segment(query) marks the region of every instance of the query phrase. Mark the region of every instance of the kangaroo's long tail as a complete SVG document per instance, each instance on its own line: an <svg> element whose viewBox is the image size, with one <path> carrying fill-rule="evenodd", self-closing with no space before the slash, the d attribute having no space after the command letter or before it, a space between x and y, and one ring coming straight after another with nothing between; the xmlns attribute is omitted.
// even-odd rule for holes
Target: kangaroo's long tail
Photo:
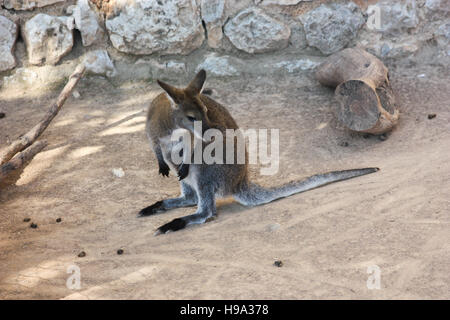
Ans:
<svg viewBox="0 0 450 320"><path fill-rule="evenodd" d="M241 204L248 206L254 206L268 203L281 198L287 197L294 194L303 192L326 185L331 183L349 179L360 176L376 172L380 169L378 168L364 168L362 169L355 169L331 172L323 174L317 174L300 181L294 181L279 187L265 188L256 184L251 182L241 186L241 188L232 196Z"/></svg>

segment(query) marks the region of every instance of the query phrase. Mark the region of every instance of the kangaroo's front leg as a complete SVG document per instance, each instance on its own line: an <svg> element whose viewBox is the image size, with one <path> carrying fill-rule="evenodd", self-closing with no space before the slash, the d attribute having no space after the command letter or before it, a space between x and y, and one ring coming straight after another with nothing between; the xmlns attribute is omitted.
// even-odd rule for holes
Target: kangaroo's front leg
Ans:
<svg viewBox="0 0 450 320"><path fill-rule="evenodd" d="M155 203L143 209L139 213L140 217L153 215L159 212L163 212L168 210L177 208L193 206L197 204L197 196L195 190L187 184L181 181L180 186L181 184L181 196L176 198L165 199L165 200L155 202Z"/></svg>
<svg viewBox="0 0 450 320"><path fill-rule="evenodd" d="M155 234L156 235L164 233L171 231L176 231L182 229L191 224L202 224L209 218L216 214L215 193L211 185L206 184L205 186L202 186L197 190L198 200L199 198L197 212L194 214L175 219L168 223L158 228Z"/></svg>
<svg viewBox="0 0 450 320"><path fill-rule="evenodd" d="M165 161L162 154L161 148L158 146L157 145L154 149L155 154L158 162L159 170L159 174L161 174L163 176L168 177L169 175L170 168L169 167Z"/></svg>

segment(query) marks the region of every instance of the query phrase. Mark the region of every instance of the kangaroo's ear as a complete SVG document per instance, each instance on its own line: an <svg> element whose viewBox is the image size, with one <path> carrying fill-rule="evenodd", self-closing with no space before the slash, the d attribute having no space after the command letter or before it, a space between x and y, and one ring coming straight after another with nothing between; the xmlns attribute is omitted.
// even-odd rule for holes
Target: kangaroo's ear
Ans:
<svg viewBox="0 0 450 320"><path fill-rule="evenodd" d="M199 71L194 78L190 83L186 89L186 91L196 95L200 93L202 89L206 79L206 71L202 69L202 70Z"/></svg>
<svg viewBox="0 0 450 320"><path fill-rule="evenodd" d="M181 102L183 98L183 94L182 90L181 90L166 83L162 81L158 80L157 81L157 82L162 89L166 92L175 103L181 103Z"/></svg>

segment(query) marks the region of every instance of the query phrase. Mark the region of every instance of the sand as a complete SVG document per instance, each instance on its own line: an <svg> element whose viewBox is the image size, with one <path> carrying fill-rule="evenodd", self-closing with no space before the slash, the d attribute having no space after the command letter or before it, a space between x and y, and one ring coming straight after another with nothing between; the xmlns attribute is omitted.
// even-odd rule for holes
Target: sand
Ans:
<svg viewBox="0 0 450 320"><path fill-rule="evenodd" d="M41 138L48 140L49 146L34 158L27 167L0 184L0 299L346 299L450 299L450 111L450 87L448 71L436 69L391 68L393 87L397 91L402 120L385 141L347 131L336 121L333 111L333 91L320 86L310 75L291 75L275 78L208 80L207 86L214 89L214 98L227 106L242 128L280 128L280 171L274 176L260 176L258 165L251 168L253 180L267 186L283 183L325 171L374 166L382 168L377 173L330 185L259 207L247 208L227 199L218 201L218 217L214 221L157 237L153 236L155 229L170 220L193 212L193 208L179 209L147 218L136 218L140 209L160 199L177 195L179 190L176 177L159 177L156 160L148 145L144 131L145 111L150 101L160 90L155 83L140 82L119 84L99 78L83 79L77 88L81 96L70 98ZM0 142L2 146L35 124L42 116L60 90L4 90L0 94L0 111L7 113L0 121ZM380 289L368 289L368 267L375 265L380 269ZM66 286L72 270L80 270L80 289ZM123 169L123 177L113 175L113 169ZM282 268L273 265L278 259L283 262ZM436 119L427 119L429 113L436 113ZM30 228L31 221L38 225L36 229ZM86 257L77 257L82 250Z"/></svg>

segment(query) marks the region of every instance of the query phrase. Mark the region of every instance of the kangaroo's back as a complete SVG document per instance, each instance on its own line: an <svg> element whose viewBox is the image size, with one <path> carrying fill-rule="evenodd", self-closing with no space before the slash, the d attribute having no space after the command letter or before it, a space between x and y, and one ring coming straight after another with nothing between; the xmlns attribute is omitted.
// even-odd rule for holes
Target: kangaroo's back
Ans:
<svg viewBox="0 0 450 320"><path fill-rule="evenodd" d="M207 110L207 115L213 124L214 127L222 131L221 129L237 129L239 128L236 122L229 112L227 108L208 96L200 94L199 96L202 103L206 106Z"/></svg>

